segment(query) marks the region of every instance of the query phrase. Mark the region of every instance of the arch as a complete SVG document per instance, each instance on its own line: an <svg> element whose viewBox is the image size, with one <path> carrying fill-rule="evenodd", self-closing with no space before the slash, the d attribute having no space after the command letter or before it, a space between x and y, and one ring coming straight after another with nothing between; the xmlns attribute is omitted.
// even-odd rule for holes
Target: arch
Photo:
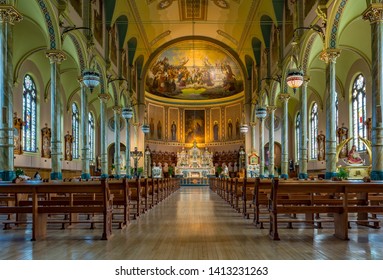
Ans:
<svg viewBox="0 0 383 280"><path fill-rule="evenodd" d="M337 0L337 1L334 5L336 11L332 16L332 18L328 21L327 26L331 26L331 30L330 27L327 32L326 37L328 41L326 44L330 49L335 49L337 46L338 33L339 29L339 24L341 20L343 13L344 9L346 6L348 2L348 0Z"/></svg>
<svg viewBox="0 0 383 280"><path fill-rule="evenodd" d="M127 44L128 50L128 60L129 66L133 66L134 57L136 52L137 46L137 38L134 37L130 39L129 40Z"/></svg>
<svg viewBox="0 0 383 280"><path fill-rule="evenodd" d="M13 82L16 83L18 80L20 72L21 67L26 60L31 56L36 53L40 51L46 51L46 47L44 46L43 46L31 50L23 55L21 59L19 60L14 68L13 78Z"/></svg>
<svg viewBox="0 0 383 280"><path fill-rule="evenodd" d="M119 49L123 49L124 44L128 28L128 19L125 15L121 15L123 16L119 16L116 20L116 24L118 33L118 41Z"/></svg>
<svg viewBox="0 0 383 280"><path fill-rule="evenodd" d="M50 3L43 0L37 0L40 8L44 16L45 22L46 22L47 32L49 35L49 42L48 49L61 49L61 40L60 36L57 35L60 34L59 29L58 22L54 15L55 15L52 8Z"/></svg>
<svg viewBox="0 0 383 280"><path fill-rule="evenodd" d="M108 30L111 27L112 23L113 14L115 9L116 4L116 0L107 0L109 1L104 1L105 17L105 23Z"/></svg>
<svg viewBox="0 0 383 280"><path fill-rule="evenodd" d="M272 19L268 16L267 15L263 15L261 18L261 29L265 44L265 46L268 50L270 48L271 34L273 23Z"/></svg>
<svg viewBox="0 0 383 280"><path fill-rule="evenodd" d="M246 74L247 72L247 79L251 79L253 70L253 60L249 55L245 55L245 63L247 71Z"/></svg>
<svg viewBox="0 0 383 280"><path fill-rule="evenodd" d="M81 40L77 40L79 39L73 34L69 34L69 39L70 37L72 41L77 53L77 58L78 58L77 62L80 69L81 74L86 67L85 56L85 52L84 48L80 43Z"/></svg>
<svg viewBox="0 0 383 280"><path fill-rule="evenodd" d="M253 53L256 63L257 66L260 66L261 62L261 46L262 44L260 40L256 37L252 38L252 47Z"/></svg>

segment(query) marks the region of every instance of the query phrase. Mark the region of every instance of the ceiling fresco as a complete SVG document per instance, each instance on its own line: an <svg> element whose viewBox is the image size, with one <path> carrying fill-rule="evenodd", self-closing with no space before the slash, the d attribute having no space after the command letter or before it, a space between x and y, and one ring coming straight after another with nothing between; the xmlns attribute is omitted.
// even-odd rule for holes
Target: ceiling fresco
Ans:
<svg viewBox="0 0 383 280"><path fill-rule="evenodd" d="M233 57L221 48L206 41L194 41L190 40L173 45L161 53L154 59L146 78L146 91L157 96L176 99L197 100L202 100L224 98L234 95L243 91L243 78L240 67Z"/></svg>

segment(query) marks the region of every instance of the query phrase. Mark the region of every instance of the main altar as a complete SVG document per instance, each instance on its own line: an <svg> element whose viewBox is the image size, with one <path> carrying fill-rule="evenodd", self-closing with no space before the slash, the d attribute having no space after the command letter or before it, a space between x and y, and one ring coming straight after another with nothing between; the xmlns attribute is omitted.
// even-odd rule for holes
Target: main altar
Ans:
<svg viewBox="0 0 383 280"><path fill-rule="evenodd" d="M183 147L181 152L177 152L177 164L175 170L175 175L181 176L185 178L206 178L210 175L215 175L215 170L212 159L214 155L208 151L207 147L203 150L199 149L195 140L192 148L188 151Z"/></svg>

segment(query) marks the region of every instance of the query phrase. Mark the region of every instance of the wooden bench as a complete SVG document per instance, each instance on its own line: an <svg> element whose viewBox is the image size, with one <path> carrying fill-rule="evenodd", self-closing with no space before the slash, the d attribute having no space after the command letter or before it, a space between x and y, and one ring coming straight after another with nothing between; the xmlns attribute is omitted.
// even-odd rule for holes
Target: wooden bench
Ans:
<svg viewBox="0 0 383 280"><path fill-rule="evenodd" d="M381 193L383 190L383 186L381 182L368 183L344 181L340 182L322 181L312 182L308 181L298 182L284 182L274 178L272 182L272 187L269 199L270 225L269 234L272 239L279 240L278 227L278 214L283 214L302 213L306 214L323 213L332 214L334 217L335 236L341 239L348 240L348 233L350 220L348 213L356 213L359 215L357 221L361 224L367 223L371 220L366 219L368 213L383 213L383 205L370 205L367 199L369 193ZM284 202L280 197L281 194L289 195L290 194L302 194L311 196L311 203L306 205L289 204L288 202ZM323 195L331 195L335 197L327 197L323 198Z"/></svg>
<svg viewBox="0 0 383 280"><path fill-rule="evenodd" d="M54 182L44 183L28 182L16 184L0 184L0 193L21 194L28 194L31 198L29 205L23 206L20 202L15 206L0 206L0 213L23 214L32 214L32 241L45 237L46 234L47 220L48 215L55 214L97 213L102 215L103 232L101 239L106 240L111 236L112 229L111 224L112 217L113 197L110 192L109 186L107 181L103 180L100 182ZM41 195L48 197L57 193L71 196L75 194L85 194L98 195L101 199L77 201L64 199L65 200L52 200L44 201L40 200Z"/></svg>

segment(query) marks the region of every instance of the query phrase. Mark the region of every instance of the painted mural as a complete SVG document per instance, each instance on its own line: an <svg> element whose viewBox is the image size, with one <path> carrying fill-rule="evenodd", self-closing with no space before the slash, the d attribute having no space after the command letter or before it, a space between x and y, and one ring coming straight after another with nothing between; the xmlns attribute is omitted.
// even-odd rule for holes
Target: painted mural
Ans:
<svg viewBox="0 0 383 280"><path fill-rule="evenodd" d="M159 96L164 97L180 99L199 100L222 98L230 96L242 92L244 87L242 74L238 63L227 53L218 47L207 42L199 41L187 41L172 46L160 54L151 66L146 78L146 91Z"/></svg>
<svg viewBox="0 0 383 280"><path fill-rule="evenodd" d="M192 143L197 140L197 143L204 143L205 141L205 111L203 110L185 110L185 143Z"/></svg>

